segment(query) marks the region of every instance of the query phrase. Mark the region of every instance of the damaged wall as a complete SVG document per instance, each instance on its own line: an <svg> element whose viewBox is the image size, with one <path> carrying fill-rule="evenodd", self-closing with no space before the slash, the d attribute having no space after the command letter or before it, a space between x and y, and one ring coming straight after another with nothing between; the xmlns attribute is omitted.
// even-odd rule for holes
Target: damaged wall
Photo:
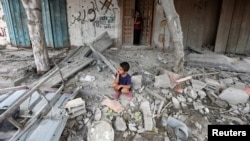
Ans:
<svg viewBox="0 0 250 141"><path fill-rule="evenodd" d="M157 2L155 5L154 18L152 36L152 40L153 40L152 44L156 46L162 47L164 42L165 46L164 44L165 47L169 47L170 41L170 34L168 30L168 28L166 24L166 18L164 13L163 8L160 4L160 3Z"/></svg>
<svg viewBox="0 0 250 141"><path fill-rule="evenodd" d="M1 47L3 45L9 44L10 43L8 31L7 26L5 19L5 17L3 9L2 3L0 3L0 43Z"/></svg>
<svg viewBox="0 0 250 141"><path fill-rule="evenodd" d="M81 46L90 42L103 32L107 31L111 37L112 38L117 42L119 38L120 26L120 9L118 5L118 1L94 0L67 0L67 11L68 25L71 45L74 46Z"/></svg>

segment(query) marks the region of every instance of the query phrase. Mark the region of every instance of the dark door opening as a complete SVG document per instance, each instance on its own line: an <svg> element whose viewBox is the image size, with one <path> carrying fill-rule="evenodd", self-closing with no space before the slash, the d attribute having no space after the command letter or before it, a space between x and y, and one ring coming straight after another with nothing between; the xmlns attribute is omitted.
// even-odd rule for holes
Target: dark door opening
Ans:
<svg viewBox="0 0 250 141"><path fill-rule="evenodd" d="M138 34L134 33L134 28L135 12L137 9L140 13L141 19L141 31L139 35L139 45L145 45L149 46L151 44L152 28L154 0L125 0L127 1L123 1L123 30L122 38L124 46L126 44L130 45L133 44L134 44L134 37L138 37Z"/></svg>

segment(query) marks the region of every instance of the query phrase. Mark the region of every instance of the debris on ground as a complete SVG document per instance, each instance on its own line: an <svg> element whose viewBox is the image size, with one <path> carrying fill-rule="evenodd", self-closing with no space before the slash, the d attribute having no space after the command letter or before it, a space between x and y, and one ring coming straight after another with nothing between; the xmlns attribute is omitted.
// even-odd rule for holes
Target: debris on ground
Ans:
<svg viewBox="0 0 250 141"><path fill-rule="evenodd" d="M170 52L163 52L159 49L143 47L144 46L126 48L113 47L109 39L104 48L99 48L103 38L110 38L105 34L99 37L99 41L90 43L94 50L87 46L78 48L67 54L65 58L57 61L57 65L61 70L63 78L58 73L56 76L57 81L51 81L45 85L45 91L52 89L58 89L59 84L64 83L66 90L73 90L77 88L81 88L81 90L74 100L69 101L66 107L69 118L60 138L60 141L69 141L96 140L96 138L110 141L151 140L167 141L190 140L207 141L207 126L211 124L233 124L237 125L246 124L250 124L249 78L248 59L237 59L228 57L225 55L219 55L198 51L204 54L191 54L187 55L186 65L183 74L176 74L171 71L173 66L173 54ZM123 61L127 61L131 67L129 73L132 77L133 89L132 87L133 100L127 100L125 95L121 95L117 101L113 99L114 92L111 86L113 81L113 76L116 66ZM30 69L18 68L17 73L10 67L6 70L0 69L1 78L13 78L11 82L23 74L22 76L30 75L21 81L18 85L9 84L0 89L5 94L9 91L29 88L51 73L56 66L43 76L39 77ZM11 59L4 55L10 56L9 52L1 55L1 59ZM0 101L4 99L4 95L0 94ZM2 61L1 64L6 65L6 61ZM24 65L28 62L22 61L18 61L24 63ZM28 63L31 68L32 61ZM241 67L236 64L240 63ZM216 63L215 59L219 59Z"/></svg>

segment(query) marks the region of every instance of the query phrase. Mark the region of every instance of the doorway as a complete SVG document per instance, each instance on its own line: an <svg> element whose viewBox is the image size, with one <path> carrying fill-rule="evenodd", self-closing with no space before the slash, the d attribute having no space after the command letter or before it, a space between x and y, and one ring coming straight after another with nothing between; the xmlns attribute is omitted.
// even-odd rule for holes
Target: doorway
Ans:
<svg viewBox="0 0 250 141"><path fill-rule="evenodd" d="M151 44L153 17L154 0L127 0L123 1L123 12L122 17L123 17L122 35L122 39L123 45L133 45L134 35L134 26L135 10L139 10L140 12L142 24L142 29L140 35L140 41L139 45L143 45L150 46Z"/></svg>

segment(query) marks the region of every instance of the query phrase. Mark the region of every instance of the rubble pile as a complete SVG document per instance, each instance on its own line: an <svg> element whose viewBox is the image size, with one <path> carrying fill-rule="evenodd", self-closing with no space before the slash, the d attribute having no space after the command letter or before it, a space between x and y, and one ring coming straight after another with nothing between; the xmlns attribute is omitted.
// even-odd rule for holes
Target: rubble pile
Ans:
<svg viewBox="0 0 250 141"><path fill-rule="evenodd" d="M92 131L91 126L98 121L104 121L114 128L108 134L114 134L114 140L154 140L156 139L165 141L186 140L202 141L207 139L207 125L214 124L232 124L241 125L250 123L250 118L249 114L250 110L249 94L245 90L250 84L240 78L237 73L222 71L216 73L212 73L213 69L186 67L185 74L196 76L176 84L177 79L181 79L179 75L167 70L152 70L151 72L162 72L160 73L150 73L150 69L146 70L142 69L132 76L133 86L133 98L131 101L127 100L126 96L122 95L118 101L114 102L112 95L101 95L96 94L88 95L86 101L86 105L87 113L78 116L70 120L61 138L62 141L71 141L83 140L87 140L88 132ZM92 69L88 74L92 71L94 76L96 67L92 65ZM93 86L88 85L87 89L93 89ZM93 103L98 103L97 107L93 107ZM101 78L97 78L91 82L96 81ZM108 76L102 79L110 79ZM107 127L101 127L104 131ZM97 131L96 136L101 133ZM107 104L102 104L104 100ZM83 93L83 99L86 98ZM121 105L125 107L118 108ZM194 74L202 74L197 76Z"/></svg>

